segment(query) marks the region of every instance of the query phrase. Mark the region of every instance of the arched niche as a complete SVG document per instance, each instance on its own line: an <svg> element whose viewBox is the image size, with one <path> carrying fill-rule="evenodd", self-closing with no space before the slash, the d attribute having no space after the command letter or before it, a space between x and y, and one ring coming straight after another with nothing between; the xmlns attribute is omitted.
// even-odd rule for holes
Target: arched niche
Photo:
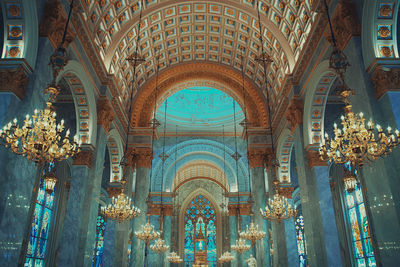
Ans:
<svg viewBox="0 0 400 267"><path fill-rule="evenodd" d="M74 101L76 117L76 124L77 134L83 145L89 145L96 146L97 122L97 115L95 95L94 90L94 86L82 65L77 61L71 59L61 72L57 78L57 83L62 79L67 83L71 91Z"/></svg>
<svg viewBox="0 0 400 267"><path fill-rule="evenodd" d="M216 226L217 248L217 259L222 252L221 250L222 246L222 217L220 207L213 196L207 191L205 189L199 188L188 195L182 204L179 213L179 236L178 238L179 242L178 246L179 250L179 255L182 255L182 259L184 256L184 244L185 222L185 214L193 199L200 195L204 196L207 200L209 200L216 213Z"/></svg>
<svg viewBox="0 0 400 267"><path fill-rule="evenodd" d="M325 109L328 96L330 90L337 77L329 68L329 61L325 60L318 65L311 78L307 89L304 104L303 121L304 129L303 127L304 142L305 148L309 145L319 145L323 138Z"/></svg>
<svg viewBox="0 0 400 267"><path fill-rule="evenodd" d="M290 177L291 169L291 159L293 144L293 138L289 129L285 129L282 133L278 140L277 152L277 156L280 166L279 164L278 173L278 178L280 182L285 183L290 183L291 181L291 175Z"/></svg>
<svg viewBox="0 0 400 267"><path fill-rule="evenodd" d="M110 178L109 182L116 182L121 181L123 175L123 171L120 165L120 161L122 157L123 153L123 146L122 142L121 137L116 129L112 129L109 133L109 135L107 141L107 148L109 153L110 163Z"/></svg>
<svg viewBox="0 0 400 267"><path fill-rule="evenodd" d="M38 49L38 21L36 1L28 0L5 0L0 2L3 19L3 33L4 39L2 54L1 58L14 59L24 59L32 69L35 67Z"/></svg>

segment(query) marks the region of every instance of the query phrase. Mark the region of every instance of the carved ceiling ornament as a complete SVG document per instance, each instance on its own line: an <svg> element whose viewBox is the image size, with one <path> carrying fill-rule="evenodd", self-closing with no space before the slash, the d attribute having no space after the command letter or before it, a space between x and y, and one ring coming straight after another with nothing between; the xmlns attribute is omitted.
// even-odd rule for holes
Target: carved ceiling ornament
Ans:
<svg viewBox="0 0 400 267"><path fill-rule="evenodd" d="M111 124L115 117L115 115L111 104L107 97L102 97L98 99L97 104L97 124L103 127L106 132L109 133L110 128Z"/></svg>
<svg viewBox="0 0 400 267"><path fill-rule="evenodd" d="M344 49L349 41L353 36L360 36L361 32L361 25L358 20L355 8L355 6L351 1L343 0L338 2L339 3L332 17L332 25L336 40L339 49L344 50ZM332 44L332 40L331 35L329 29L325 34L325 38Z"/></svg>
<svg viewBox="0 0 400 267"><path fill-rule="evenodd" d="M375 93L377 99L380 99L386 92L391 91L400 91L400 69L394 69L386 70L388 71L383 70L381 66L377 66L379 67L376 67L372 74L371 79L373 85L375 90L374 89Z"/></svg>
<svg viewBox="0 0 400 267"><path fill-rule="evenodd" d="M303 101L300 99L292 99L290 103L287 111L285 115L292 133L293 133L296 128L303 123Z"/></svg>
<svg viewBox="0 0 400 267"><path fill-rule="evenodd" d="M231 90L231 95L237 96L234 99L241 99L242 94L241 73L237 71L219 64L203 63L195 63L181 64L160 73L158 78L159 82L158 93L159 99L176 85L185 81L198 80L206 80L223 84L226 88ZM154 105L155 83L155 79L153 78L143 86L143 87L136 95L134 101L134 106L132 122L134 127L147 127L150 120ZM246 78L245 87L249 96L246 99L249 115L249 121L252 126L267 126L267 115L268 115L265 98L258 88L250 81ZM242 103L243 101L238 102Z"/></svg>
<svg viewBox="0 0 400 267"><path fill-rule="evenodd" d="M39 36L44 37L48 37L54 47L56 47L61 44L62 39L65 26L66 22L65 13L61 4L59 0L51 0L46 3L45 8L44 14L41 22L39 26ZM72 29L72 27L69 27L66 37L64 47L68 47L69 44L75 40L76 34Z"/></svg>

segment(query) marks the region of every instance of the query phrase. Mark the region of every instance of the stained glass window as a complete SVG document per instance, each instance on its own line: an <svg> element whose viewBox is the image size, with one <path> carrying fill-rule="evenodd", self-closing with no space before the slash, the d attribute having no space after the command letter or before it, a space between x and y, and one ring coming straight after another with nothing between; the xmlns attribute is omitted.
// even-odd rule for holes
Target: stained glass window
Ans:
<svg viewBox="0 0 400 267"><path fill-rule="evenodd" d="M30 230L29 239L25 261L25 267L29 267L33 266L38 267L44 266L45 257L50 225L51 225L53 207L54 203L54 191L50 194L45 191L45 181L43 177L46 171L47 170L43 170L43 174L39 185L37 197ZM48 170L49 172L53 171L55 166L54 162L49 165Z"/></svg>
<svg viewBox="0 0 400 267"><path fill-rule="evenodd" d="M102 215L98 215L96 227L96 240L94 248L94 253L92 262L92 266L96 267L100 267L102 262L103 253L104 241L104 234L106 223L105 219Z"/></svg>
<svg viewBox="0 0 400 267"><path fill-rule="evenodd" d="M354 191L350 193L347 191L345 191L345 197L347 208L348 219L351 229L352 239L351 243L355 259L355 265L358 267L372 267L376 266L376 263L372 246L371 239L370 231L368 221L366 214L365 206L363 197L362 192L361 185L358 183L356 186ZM358 171L349 164L346 164L347 170L353 172L355 176Z"/></svg>
<svg viewBox="0 0 400 267"><path fill-rule="evenodd" d="M296 230L297 245L299 260L299 265L300 267L304 267L308 266L308 260L306 250L306 243L304 231L304 219L303 217L300 213L297 217L295 222Z"/></svg>
<svg viewBox="0 0 400 267"><path fill-rule="evenodd" d="M212 267L217 266L216 236L216 216L214 208L208 199L201 195L197 195L190 203L185 213L185 235L184 242L185 254L184 259L186 267L192 266L195 261L196 250L195 241L196 237L203 236L206 240L205 248L208 266ZM199 246L204 249L203 244Z"/></svg>

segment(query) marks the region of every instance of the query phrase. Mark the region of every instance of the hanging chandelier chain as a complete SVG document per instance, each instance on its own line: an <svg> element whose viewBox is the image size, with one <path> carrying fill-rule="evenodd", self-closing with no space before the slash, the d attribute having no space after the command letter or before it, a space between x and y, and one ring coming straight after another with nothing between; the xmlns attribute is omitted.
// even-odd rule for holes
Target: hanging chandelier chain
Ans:
<svg viewBox="0 0 400 267"><path fill-rule="evenodd" d="M262 34L262 30L260 14L260 1L257 1L257 10L259 29L259 38L261 45L260 44L262 53L259 60L263 62L263 69L264 79L266 90L267 103L268 113L268 119L270 131L271 144L273 160L273 164L275 162L277 165L276 159L274 141L273 136L272 121L271 112L270 97L270 93L268 88L267 69L267 62L271 64L272 60L268 54L267 56L264 50L264 43Z"/></svg>
<svg viewBox="0 0 400 267"><path fill-rule="evenodd" d="M59 47L63 47L63 46L65 42L68 28L70 21L70 17L71 19L72 12L74 1L75 0L71 0L69 13L67 19L65 27L63 34L62 41Z"/></svg>
<svg viewBox="0 0 400 267"><path fill-rule="evenodd" d="M324 4L328 20L328 22L330 30L332 41L334 45L334 47L337 47L337 44L333 29L331 19L329 12L329 10L328 5L326 0L324 0Z"/></svg>
<svg viewBox="0 0 400 267"><path fill-rule="evenodd" d="M132 116L131 114L133 105L133 99L135 82L136 74L136 69L138 65L138 61L141 61L138 57L139 46L140 38L141 23L142 19L143 4L143 0L140 0L141 4L139 16L138 30L137 34L136 43L135 54L133 57L133 68L132 85L130 95L130 104L128 114L128 121L126 133L126 138L125 149L124 153L127 153L128 145L129 132L131 124Z"/></svg>

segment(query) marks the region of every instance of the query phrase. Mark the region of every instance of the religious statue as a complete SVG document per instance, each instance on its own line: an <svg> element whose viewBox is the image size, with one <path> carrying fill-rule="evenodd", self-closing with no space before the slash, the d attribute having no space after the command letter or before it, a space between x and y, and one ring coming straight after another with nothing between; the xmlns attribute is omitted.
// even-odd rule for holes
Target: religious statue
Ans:
<svg viewBox="0 0 400 267"><path fill-rule="evenodd" d="M246 261L247 264L248 262L248 266L251 267L257 267L257 262L255 258L251 255L250 256Z"/></svg>

